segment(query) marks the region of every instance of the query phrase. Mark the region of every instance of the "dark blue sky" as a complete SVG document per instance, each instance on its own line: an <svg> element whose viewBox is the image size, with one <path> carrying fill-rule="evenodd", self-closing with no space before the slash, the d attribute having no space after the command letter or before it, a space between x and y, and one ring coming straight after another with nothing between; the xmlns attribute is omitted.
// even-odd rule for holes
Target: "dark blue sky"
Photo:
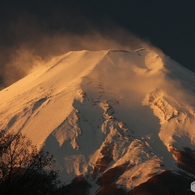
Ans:
<svg viewBox="0 0 195 195"><path fill-rule="evenodd" d="M92 28L102 32L106 30L113 29L117 26L125 29L144 39L148 40L154 45L163 50L163 52L187 68L195 72L195 51L194 47L195 43L195 0L111 0L102 0L46 0L28 0L24 1L8 0L7 1L1 0L0 11L0 48L1 52L0 63L1 68L3 71L3 66L9 58L11 52L21 44L27 42L29 42L33 48L33 44L39 41L44 34L53 35L59 33L68 32L74 34L83 34ZM2 74L0 76L0 80L4 80ZM33 43L29 41L33 39Z"/></svg>

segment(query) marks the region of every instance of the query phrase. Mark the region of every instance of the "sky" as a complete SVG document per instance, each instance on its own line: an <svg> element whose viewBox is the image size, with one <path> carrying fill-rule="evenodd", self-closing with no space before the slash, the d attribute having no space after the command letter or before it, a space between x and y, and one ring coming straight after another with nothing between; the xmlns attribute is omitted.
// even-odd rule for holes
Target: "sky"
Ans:
<svg viewBox="0 0 195 195"><path fill-rule="evenodd" d="M134 44L141 39L161 49L167 55L195 73L195 57L194 53L195 37L195 0L111 0L102 0L46 0L30 0L26 1L18 0L1 0L0 11L0 89L7 86L24 76L33 63L41 62L53 55L61 55L69 50L92 49L103 49L113 45L107 42L108 38L114 42L113 46L117 46L116 41L123 45ZM137 47L140 47L138 42Z"/></svg>

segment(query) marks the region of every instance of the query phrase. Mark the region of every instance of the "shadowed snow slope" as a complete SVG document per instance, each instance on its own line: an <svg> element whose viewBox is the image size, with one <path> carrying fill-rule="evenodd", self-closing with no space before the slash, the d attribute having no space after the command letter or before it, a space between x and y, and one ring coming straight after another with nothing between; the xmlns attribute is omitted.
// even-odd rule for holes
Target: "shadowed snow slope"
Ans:
<svg viewBox="0 0 195 195"><path fill-rule="evenodd" d="M101 191L102 186L107 184L106 178L114 174L115 180L111 181L116 187L121 186L128 191L166 170L173 170L178 174L184 174L194 177L193 172L185 168L186 163L185 159L189 157L192 163L194 159L193 154L195 147L195 100L194 96L195 84L195 75L167 57L152 51L142 49L131 52L120 50L86 51L71 52L53 59L47 66L38 69L19 81L0 92L0 128L7 131L21 132L27 135L37 146L55 155L61 178L68 183L77 176L83 175L90 186L88 194L96 194Z"/></svg>

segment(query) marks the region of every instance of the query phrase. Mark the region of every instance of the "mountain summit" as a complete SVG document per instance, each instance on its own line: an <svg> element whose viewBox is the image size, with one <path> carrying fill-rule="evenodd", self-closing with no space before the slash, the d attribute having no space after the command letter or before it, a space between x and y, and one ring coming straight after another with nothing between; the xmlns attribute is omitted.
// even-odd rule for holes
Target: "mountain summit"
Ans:
<svg viewBox="0 0 195 195"><path fill-rule="evenodd" d="M69 52L61 56L55 57L44 67L39 68L17 82L0 92L0 128L7 131L21 132L27 135L38 147L48 151L55 156L62 180L69 184L69 195L75 182L79 183L86 184L85 194L140 194L138 190L161 190L151 186L160 186L159 181L168 192L169 188L175 190L174 186L166 187L166 178L182 184L190 187L190 181L195 178L195 99L194 95L195 87L195 75L166 56L154 51L142 48L131 52L122 50L82 51ZM159 194L155 191L154 194Z"/></svg>

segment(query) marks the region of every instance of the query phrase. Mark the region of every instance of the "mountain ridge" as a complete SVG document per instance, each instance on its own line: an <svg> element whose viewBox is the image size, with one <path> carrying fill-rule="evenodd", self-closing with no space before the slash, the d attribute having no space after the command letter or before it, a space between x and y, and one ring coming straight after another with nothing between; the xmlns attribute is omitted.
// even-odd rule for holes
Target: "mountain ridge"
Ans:
<svg viewBox="0 0 195 195"><path fill-rule="evenodd" d="M0 128L7 131L20 131L28 136L37 145L55 156L62 180L68 183L77 176L83 175L90 184L90 195L104 184L115 183L116 186L121 186L128 191L147 181L154 176L162 173L167 170L179 174L186 174L190 177L195 177L194 173L186 169L187 159L193 160L193 155L195 140L195 134L192 129L195 122L194 92L194 75L182 68L162 54L154 51L141 48L135 51L113 50L91 51L81 51L71 52L55 58L46 66L38 69L16 83L0 92ZM109 182L104 178L113 173L117 179ZM118 172L117 176L113 171Z"/></svg>

